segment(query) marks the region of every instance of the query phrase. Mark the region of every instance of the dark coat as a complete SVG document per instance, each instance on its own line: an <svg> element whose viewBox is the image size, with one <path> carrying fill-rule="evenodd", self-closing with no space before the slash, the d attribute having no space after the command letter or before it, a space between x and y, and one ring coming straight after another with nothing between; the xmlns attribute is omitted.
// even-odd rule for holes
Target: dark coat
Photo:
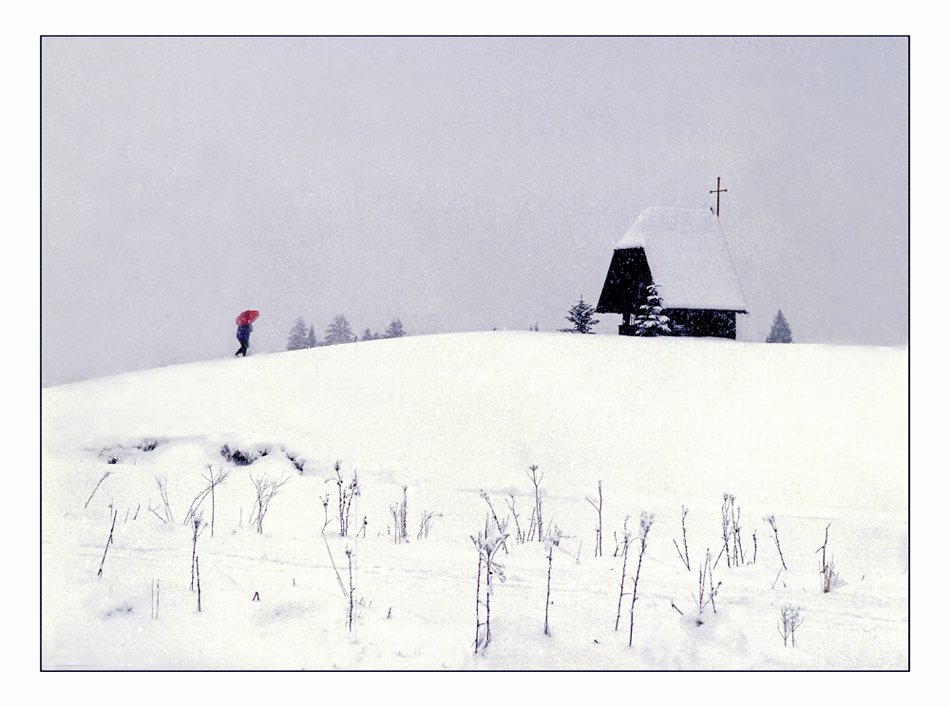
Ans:
<svg viewBox="0 0 950 707"><path fill-rule="evenodd" d="M236 337L238 341L244 342L249 340L250 333L253 329L252 325L248 324L238 326L237 331Z"/></svg>

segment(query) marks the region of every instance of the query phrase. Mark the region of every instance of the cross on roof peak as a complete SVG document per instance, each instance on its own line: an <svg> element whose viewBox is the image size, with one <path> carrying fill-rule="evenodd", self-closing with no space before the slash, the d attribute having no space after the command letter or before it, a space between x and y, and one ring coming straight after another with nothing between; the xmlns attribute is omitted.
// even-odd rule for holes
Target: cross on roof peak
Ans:
<svg viewBox="0 0 950 707"><path fill-rule="evenodd" d="M717 177L717 190L710 190L709 194L716 193L717 199L715 213L717 217L719 216L720 204L720 193L729 191L726 189L720 189L720 177Z"/></svg>

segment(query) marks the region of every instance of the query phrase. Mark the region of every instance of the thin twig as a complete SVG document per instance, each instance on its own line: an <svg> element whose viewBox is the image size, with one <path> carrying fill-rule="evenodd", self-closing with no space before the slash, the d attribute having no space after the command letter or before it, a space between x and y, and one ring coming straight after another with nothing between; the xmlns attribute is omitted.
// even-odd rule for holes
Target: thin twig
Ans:
<svg viewBox="0 0 950 707"><path fill-rule="evenodd" d="M117 509L114 514L112 525L108 539L105 548L103 556L97 576L102 576L102 572L107 553L109 547L113 542L113 533L117 517Z"/></svg>
<svg viewBox="0 0 950 707"><path fill-rule="evenodd" d="M106 471L100 479L84 506L84 510L87 507L101 484L111 473L110 471Z"/></svg>

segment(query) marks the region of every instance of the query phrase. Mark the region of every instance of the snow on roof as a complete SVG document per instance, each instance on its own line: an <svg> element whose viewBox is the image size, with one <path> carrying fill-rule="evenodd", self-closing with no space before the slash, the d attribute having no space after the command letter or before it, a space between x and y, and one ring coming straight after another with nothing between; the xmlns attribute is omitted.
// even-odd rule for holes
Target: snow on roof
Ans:
<svg viewBox="0 0 950 707"><path fill-rule="evenodd" d="M643 247L654 282L666 308L713 309L746 311L746 306L718 217L709 210L651 207L643 211L628 232L615 246L615 250Z"/></svg>

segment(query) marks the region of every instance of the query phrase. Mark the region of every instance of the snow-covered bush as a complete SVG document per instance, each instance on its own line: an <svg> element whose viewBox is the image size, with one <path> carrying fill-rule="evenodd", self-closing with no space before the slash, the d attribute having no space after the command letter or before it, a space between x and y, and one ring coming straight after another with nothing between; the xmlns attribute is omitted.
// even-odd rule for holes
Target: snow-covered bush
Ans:
<svg viewBox="0 0 950 707"><path fill-rule="evenodd" d="M249 465L261 457L268 455L269 451L266 447L258 449L252 449L248 451L235 448L233 450L229 444L224 444L221 450L221 454L228 462L232 462L237 465L244 466Z"/></svg>
<svg viewBox="0 0 950 707"><path fill-rule="evenodd" d="M491 518L493 519L496 528L499 535L506 537L508 536L507 529L508 517L506 517L504 521L500 521L494 510L487 492L482 491L480 495L486 502L489 506ZM506 544L503 544L506 553L507 555L508 551Z"/></svg>

